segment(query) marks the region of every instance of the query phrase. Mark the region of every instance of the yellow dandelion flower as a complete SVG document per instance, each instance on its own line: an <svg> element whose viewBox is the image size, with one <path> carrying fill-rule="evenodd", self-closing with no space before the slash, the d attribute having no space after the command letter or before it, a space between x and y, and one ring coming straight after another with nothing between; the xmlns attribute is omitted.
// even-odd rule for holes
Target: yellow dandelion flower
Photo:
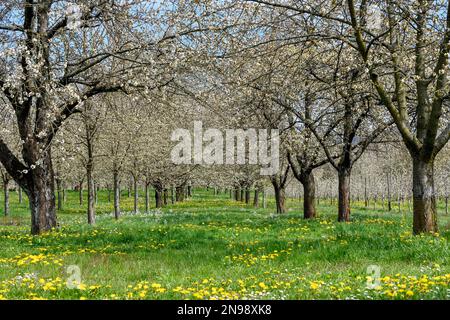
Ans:
<svg viewBox="0 0 450 320"><path fill-rule="evenodd" d="M264 282L260 282L259 281L258 286L264 290L268 289L268 287Z"/></svg>

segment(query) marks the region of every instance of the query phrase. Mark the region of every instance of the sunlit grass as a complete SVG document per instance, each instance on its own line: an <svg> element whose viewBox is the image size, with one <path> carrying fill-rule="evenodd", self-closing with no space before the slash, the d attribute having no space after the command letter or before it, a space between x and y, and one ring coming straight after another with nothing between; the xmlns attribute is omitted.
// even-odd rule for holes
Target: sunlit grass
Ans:
<svg viewBox="0 0 450 320"><path fill-rule="evenodd" d="M78 204L78 192L68 192L64 208L59 214L60 228L51 233L37 237L29 236L29 216L26 203L18 204L17 195L12 193L11 216L0 218L0 298L11 299L43 298L52 299L384 299L448 299L450 276L448 240L450 235L447 216L440 215L440 234L412 237L411 232L412 217L405 207L400 214L396 209L387 214L378 204L378 209L364 208L364 202L354 203L351 223L336 223L336 207L323 199L318 207L319 217L311 222L301 219L301 204L296 198L288 201L289 212L282 215L275 214L273 199L268 198L268 209L256 208L230 200L228 194L213 195L212 191L196 190L192 199L148 213L132 214L133 198L122 193L123 216L116 222L111 214L112 208L106 191L100 192L97 207L97 225L90 226L86 224L85 205ZM76 288L67 288L67 280L73 279L66 269L71 265L79 266L81 273L81 283L76 282ZM380 279L366 272L369 265L380 266ZM144 208L144 196L140 195L140 209ZM372 289L367 288L368 281L373 284Z"/></svg>

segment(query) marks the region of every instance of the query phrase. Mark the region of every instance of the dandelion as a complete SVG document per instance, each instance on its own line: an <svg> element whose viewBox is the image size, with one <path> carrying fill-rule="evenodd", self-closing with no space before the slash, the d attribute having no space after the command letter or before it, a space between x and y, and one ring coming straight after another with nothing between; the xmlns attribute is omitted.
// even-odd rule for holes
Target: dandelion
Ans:
<svg viewBox="0 0 450 320"><path fill-rule="evenodd" d="M139 292L139 296L140 298L144 298L146 296L147 292L147 291L144 290L144 291Z"/></svg>
<svg viewBox="0 0 450 320"><path fill-rule="evenodd" d="M316 290L320 288L321 284L321 283L313 281L311 282L310 283L310 287L312 290Z"/></svg>
<svg viewBox="0 0 450 320"><path fill-rule="evenodd" d="M266 290L268 289L268 286L263 282L259 282L258 285L261 289Z"/></svg>
<svg viewBox="0 0 450 320"><path fill-rule="evenodd" d="M198 299L203 299L204 296L202 294L198 293L194 293L193 296Z"/></svg>

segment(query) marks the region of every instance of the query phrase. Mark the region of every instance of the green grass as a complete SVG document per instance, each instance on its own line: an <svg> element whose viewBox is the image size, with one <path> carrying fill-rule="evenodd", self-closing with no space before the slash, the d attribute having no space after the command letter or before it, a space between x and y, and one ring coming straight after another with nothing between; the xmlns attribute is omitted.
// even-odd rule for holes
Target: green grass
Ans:
<svg viewBox="0 0 450 320"><path fill-rule="evenodd" d="M380 203L376 210L363 208L363 203L353 203L351 223L336 223L336 207L323 200L318 208L319 217L311 222L301 219L300 201L288 200L289 213L275 215L273 199L269 199L267 209L257 209L228 199L228 194L212 195L212 191L196 190L192 199L145 214L131 215L133 199L123 194L122 201L123 216L116 222L111 214L112 208L105 191L100 192L97 210L97 225L90 226L86 224L85 207L78 204L78 193L69 191L63 210L58 213L60 228L52 233L40 236L29 236L29 216L26 203L19 204L15 193L11 194L11 216L0 218L0 298L13 299L45 298L52 299L307 299L449 299L450 272L448 243L450 236L448 216L439 215L440 234L411 237L412 218L406 207L399 214L395 208L390 214L382 211ZM367 287L368 276L367 269L370 265L377 265L381 271L379 284L373 289ZM67 270L70 265L79 266L81 273L81 284L74 282L78 287L70 289L66 285L74 276ZM143 198L141 194L140 205L143 209Z"/></svg>

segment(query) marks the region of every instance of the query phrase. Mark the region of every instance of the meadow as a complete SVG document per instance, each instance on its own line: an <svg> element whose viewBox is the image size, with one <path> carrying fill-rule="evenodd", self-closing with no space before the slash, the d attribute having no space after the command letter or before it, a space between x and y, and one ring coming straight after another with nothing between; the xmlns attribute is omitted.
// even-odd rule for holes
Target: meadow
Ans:
<svg viewBox="0 0 450 320"><path fill-rule="evenodd" d="M0 299L446 299L450 299L449 228L450 217L443 214L443 203L439 208L440 234L411 236L412 216L405 207L400 214L395 208L389 213L381 208L365 208L363 203L353 203L351 223L336 223L336 207L323 200L318 207L319 218L309 221L302 220L301 203L298 199L288 199L288 214L276 215L273 199L269 198L267 209L256 208L229 199L229 195L224 193L214 196L212 190L195 190L192 198L148 213L131 214L133 198L122 195L122 216L117 222L111 214L112 206L105 191L100 191L97 207L97 222L94 227L86 224L85 205L79 206L77 192L69 190L63 209L58 214L60 228L41 236L30 236L30 220L26 202L19 204L16 193L11 193L11 216L0 218ZM381 274L368 273L369 266L377 266ZM79 270L81 282L73 280Z"/></svg>

